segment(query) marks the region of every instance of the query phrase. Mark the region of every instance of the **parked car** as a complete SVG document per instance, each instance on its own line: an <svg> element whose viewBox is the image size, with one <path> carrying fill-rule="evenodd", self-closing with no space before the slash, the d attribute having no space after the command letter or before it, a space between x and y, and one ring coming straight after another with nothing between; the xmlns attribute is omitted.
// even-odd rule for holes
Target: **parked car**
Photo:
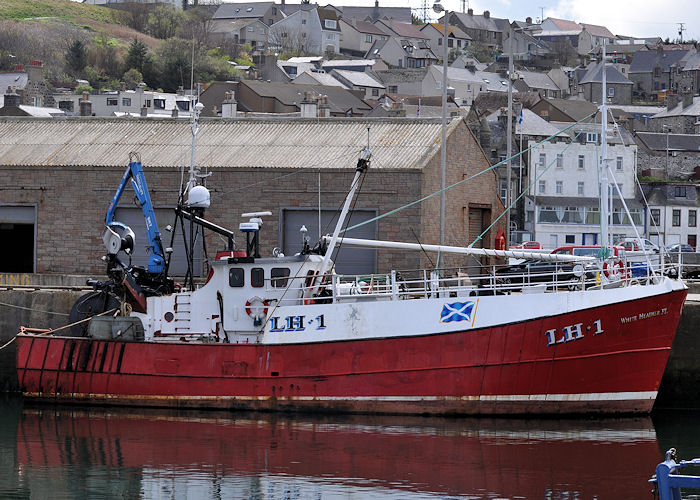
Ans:
<svg viewBox="0 0 700 500"><path fill-rule="evenodd" d="M513 245L510 246L510 249L541 249L542 247L540 242L534 241L525 241L521 243Z"/></svg>
<svg viewBox="0 0 700 500"><path fill-rule="evenodd" d="M669 253L692 253L696 251L688 244L676 243L665 248L665 251Z"/></svg>
<svg viewBox="0 0 700 500"><path fill-rule="evenodd" d="M580 288L581 278L577 276L577 272L585 272L587 281L595 278L594 270L588 264L581 269L575 270L574 263L542 261L534 259L530 259L517 264L501 268L496 271L496 276L498 283L508 286L513 285L525 285L547 283L557 284L557 286L566 287L572 290ZM518 286L512 289L518 289Z"/></svg>
<svg viewBox="0 0 700 500"><path fill-rule="evenodd" d="M620 246L624 247L626 251L642 251L642 247L639 239L632 237L628 237L618 240L615 244L615 246ZM645 250L657 253L661 252L660 251L660 247L648 239L642 238L641 241Z"/></svg>
<svg viewBox="0 0 700 500"><path fill-rule="evenodd" d="M599 257L601 250L601 245L569 245L565 246L559 247L550 253L559 254L594 257ZM616 245L610 247L610 255L621 258L621 259L625 257L625 248L622 246Z"/></svg>

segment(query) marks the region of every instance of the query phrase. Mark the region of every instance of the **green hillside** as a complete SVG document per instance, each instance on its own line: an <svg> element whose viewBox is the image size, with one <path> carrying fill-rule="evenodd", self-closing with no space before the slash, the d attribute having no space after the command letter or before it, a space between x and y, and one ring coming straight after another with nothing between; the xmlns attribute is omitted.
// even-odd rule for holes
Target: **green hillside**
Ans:
<svg viewBox="0 0 700 500"><path fill-rule="evenodd" d="M100 6L88 5L67 0L1 0L0 5L0 20L21 20L29 18L41 18L50 17L63 19L76 24L80 24L86 20L91 20L106 23L119 23L120 11Z"/></svg>

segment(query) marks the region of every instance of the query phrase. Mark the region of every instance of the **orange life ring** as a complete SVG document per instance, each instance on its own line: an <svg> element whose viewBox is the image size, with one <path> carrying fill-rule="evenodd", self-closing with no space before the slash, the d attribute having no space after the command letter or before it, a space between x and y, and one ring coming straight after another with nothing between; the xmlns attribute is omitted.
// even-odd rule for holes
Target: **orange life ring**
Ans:
<svg viewBox="0 0 700 500"><path fill-rule="evenodd" d="M617 260L608 265L608 261L604 262L603 267L603 272L606 278L616 278L618 277L625 278L625 270L623 262L621 260Z"/></svg>
<svg viewBox="0 0 700 500"><path fill-rule="evenodd" d="M310 298L307 298L303 300L304 305L311 305L316 303L314 299Z"/></svg>
<svg viewBox="0 0 700 500"><path fill-rule="evenodd" d="M267 300L265 300L258 296L254 296L246 301L245 308L246 313L254 320L263 318L267 315L269 303Z"/></svg>

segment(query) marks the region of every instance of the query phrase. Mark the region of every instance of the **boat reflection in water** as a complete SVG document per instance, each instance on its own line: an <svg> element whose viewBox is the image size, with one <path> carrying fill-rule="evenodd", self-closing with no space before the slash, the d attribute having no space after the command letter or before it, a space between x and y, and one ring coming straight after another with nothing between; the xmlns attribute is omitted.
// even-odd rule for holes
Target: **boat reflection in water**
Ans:
<svg viewBox="0 0 700 500"><path fill-rule="evenodd" d="M89 497L316 499L335 498L431 498L435 497L571 499L646 498L651 490L646 481L661 456L652 422L649 418L598 420L447 419L407 417L274 415L266 414L178 413L170 411L128 411L39 408L24 408L16 433L16 464L20 489L34 497L68 498Z"/></svg>

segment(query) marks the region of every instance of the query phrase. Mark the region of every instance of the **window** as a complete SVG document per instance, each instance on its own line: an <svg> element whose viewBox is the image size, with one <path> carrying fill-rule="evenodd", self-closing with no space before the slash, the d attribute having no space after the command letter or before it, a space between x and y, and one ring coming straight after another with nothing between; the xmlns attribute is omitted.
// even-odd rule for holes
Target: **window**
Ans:
<svg viewBox="0 0 700 500"><path fill-rule="evenodd" d="M327 33L326 35L326 39L329 40L335 40L336 38L336 34L334 33Z"/></svg>
<svg viewBox="0 0 700 500"><path fill-rule="evenodd" d="M619 156L617 157L616 158L616 168L618 171L622 171L623 169L623 157Z"/></svg>
<svg viewBox="0 0 700 500"><path fill-rule="evenodd" d="M544 153L540 153L539 156L539 166L541 167L545 167L546 163L546 154Z"/></svg>
<svg viewBox="0 0 700 500"><path fill-rule="evenodd" d="M585 195L584 194L584 182L578 182L577 190L577 194L581 196Z"/></svg>
<svg viewBox="0 0 700 500"><path fill-rule="evenodd" d="M151 99L147 99L143 102L145 102L145 107L150 108L151 106Z"/></svg>
<svg viewBox="0 0 700 500"><path fill-rule="evenodd" d="M287 286L288 278L290 275L290 268L271 268L271 284L273 288L283 288Z"/></svg>
<svg viewBox="0 0 700 500"><path fill-rule="evenodd" d="M591 225L600 224L600 215L598 207L591 207L586 210L586 214L585 223Z"/></svg>
<svg viewBox="0 0 700 500"><path fill-rule="evenodd" d="M264 287L264 268L251 268L251 287Z"/></svg>
<svg viewBox="0 0 700 500"><path fill-rule="evenodd" d="M598 133L594 133L588 132L586 134L586 142L591 143L597 143L598 141Z"/></svg>
<svg viewBox="0 0 700 500"><path fill-rule="evenodd" d="M325 21L324 19L324 27L328 29L336 29L337 27L337 21L335 20L326 19Z"/></svg>
<svg viewBox="0 0 700 500"><path fill-rule="evenodd" d="M694 251L697 245L697 236L695 235L688 235L687 240L688 245L690 245Z"/></svg>
<svg viewBox="0 0 700 500"><path fill-rule="evenodd" d="M680 227L681 215L681 211L678 209L674 209L672 212L672 226L676 227Z"/></svg>
<svg viewBox="0 0 700 500"><path fill-rule="evenodd" d="M537 222L544 223L559 223L559 218L556 211L556 208L551 206L544 206L540 208L539 215L539 221Z"/></svg>
<svg viewBox="0 0 700 500"><path fill-rule="evenodd" d="M244 268L231 268L229 271L229 287L244 287Z"/></svg>
<svg viewBox="0 0 700 500"><path fill-rule="evenodd" d="M372 91L372 96L378 96L379 94L379 89L375 88L373 88Z"/></svg>
<svg viewBox="0 0 700 500"><path fill-rule="evenodd" d="M254 27L252 26L248 26L247 29L247 31L252 33L253 31L254 33Z"/></svg>
<svg viewBox="0 0 700 500"><path fill-rule="evenodd" d="M585 156L583 155L579 155L578 158L578 169L579 169L583 170L585 167Z"/></svg>
<svg viewBox="0 0 700 500"><path fill-rule="evenodd" d="M277 11L276 7L273 7L272 10L272 14L275 15L277 14Z"/></svg>
<svg viewBox="0 0 700 500"><path fill-rule="evenodd" d="M452 48L454 44L454 40L452 39L448 39L448 47L451 48Z"/></svg>
<svg viewBox="0 0 700 500"><path fill-rule="evenodd" d="M389 86L388 88L388 92L391 93L398 93L398 87L394 85L395 86Z"/></svg>
<svg viewBox="0 0 700 500"><path fill-rule="evenodd" d="M563 194L563 181L556 181L555 189L555 193L558 194Z"/></svg>
<svg viewBox="0 0 700 500"><path fill-rule="evenodd" d="M176 105L179 110L184 111L189 111L189 101L176 101Z"/></svg>
<svg viewBox="0 0 700 500"><path fill-rule="evenodd" d="M165 104L165 99L154 99L154 108L157 109L165 109L166 103Z"/></svg>
<svg viewBox="0 0 700 500"><path fill-rule="evenodd" d="M306 38L307 33L305 32L302 33L302 38Z"/></svg>
<svg viewBox="0 0 700 500"><path fill-rule="evenodd" d="M117 106L118 104L118 99L116 98L107 98L106 103L107 106Z"/></svg>
<svg viewBox="0 0 700 500"><path fill-rule="evenodd" d="M131 98L122 98L122 106L131 106Z"/></svg>
<svg viewBox="0 0 700 500"><path fill-rule="evenodd" d="M301 22L302 25L305 25L306 23L306 19L302 19Z"/></svg>
<svg viewBox="0 0 700 500"><path fill-rule="evenodd" d="M684 198L688 195L687 194L686 186L675 186L674 191L674 196L677 198Z"/></svg>
<svg viewBox="0 0 700 500"><path fill-rule="evenodd" d="M563 155L562 153L558 153L556 157L556 168L559 169L563 169Z"/></svg>
<svg viewBox="0 0 700 500"><path fill-rule="evenodd" d="M609 87L608 90L608 97L614 97L615 93L615 91L614 87Z"/></svg>
<svg viewBox="0 0 700 500"><path fill-rule="evenodd" d="M584 211L583 207L580 208L574 207L557 207L558 211L561 211L562 208L564 209L561 219L561 223L579 224L583 223L584 217Z"/></svg>
<svg viewBox="0 0 700 500"><path fill-rule="evenodd" d="M443 43L443 39L442 38L438 38L438 46L442 46Z"/></svg>
<svg viewBox="0 0 700 500"><path fill-rule="evenodd" d="M372 36L371 34L367 34L366 36L365 34L365 42L367 43L371 43L372 41Z"/></svg>
<svg viewBox="0 0 700 500"><path fill-rule="evenodd" d="M697 223L697 211L695 210L689 210L688 215L688 227L696 227Z"/></svg>
<svg viewBox="0 0 700 500"><path fill-rule="evenodd" d="M661 225L660 224L660 209L651 209L650 211L651 221L652 225L657 226Z"/></svg>
<svg viewBox="0 0 700 500"><path fill-rule="evenodd" d="M467 92L471 92L471 84L467 84Z"/></svg>
<svg viewBox="0 0 700 500"><path fill-rule="evenodd" d="M565 243L568 244L575 244L575 235L565 235Z"/></svg>
<svg viewBox="0 0 700 500"><path fill-rule="evenodd" d="M539 188L538 190L539 194L545 194L546 192L546 181L544 180L540 180L539 183Z"/></svg>
<svg viewBox="0 0 700 500"><path fill-rule="evenodd" d="M507 192L507 180L503 179L502 178L499 182L499 195L505 205L506 202Z"/></svg>

